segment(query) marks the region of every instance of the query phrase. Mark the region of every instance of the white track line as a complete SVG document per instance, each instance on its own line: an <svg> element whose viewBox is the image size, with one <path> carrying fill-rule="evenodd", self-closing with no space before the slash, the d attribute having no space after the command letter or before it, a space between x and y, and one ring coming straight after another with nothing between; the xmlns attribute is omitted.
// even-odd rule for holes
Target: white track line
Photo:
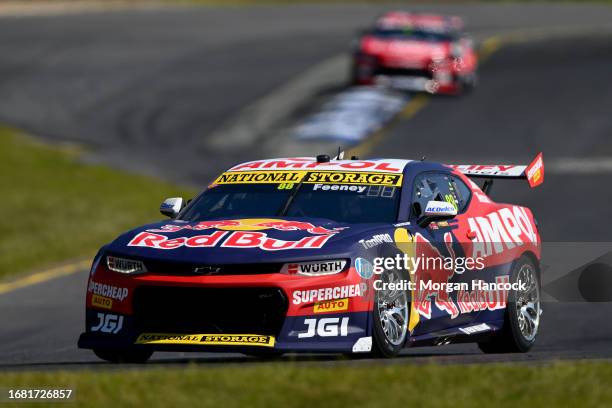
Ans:
<svg viewBox="0 0 612 408"><path fill-rule="evenodd" d="M612 173L612 157L585 157L583 158L574 158L556 159L547 163L545 161L545 173L574 175L595 174L603 174Z"/></svg>

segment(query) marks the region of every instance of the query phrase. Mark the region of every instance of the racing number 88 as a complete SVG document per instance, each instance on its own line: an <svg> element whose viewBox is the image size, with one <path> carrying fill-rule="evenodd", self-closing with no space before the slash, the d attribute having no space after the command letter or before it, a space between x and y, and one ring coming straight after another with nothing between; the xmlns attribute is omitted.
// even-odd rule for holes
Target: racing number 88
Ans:
<svg viewBox="0 0 612 408"><path fill-rule="evenodd" d="M278 185L277 189L282 190L289 190L293 189L294 185L294 183L282 183Z"/></svg>

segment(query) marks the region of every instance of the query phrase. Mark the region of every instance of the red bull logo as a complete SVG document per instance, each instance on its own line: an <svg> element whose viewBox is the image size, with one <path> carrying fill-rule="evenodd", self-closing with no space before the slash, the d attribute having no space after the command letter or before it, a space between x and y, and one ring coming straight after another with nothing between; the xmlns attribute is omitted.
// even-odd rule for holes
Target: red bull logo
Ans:
<svg viewBox="0 0 612 408"><path fill-rule="evenodd" d="M167 224L158 229L150 229L136 235L127 245L129 246L146 247L165 250L170 250L182 247L197 248L207 248L218 247L244 249L257 248L267 251L273 251L293 249L321 249L333 235L345 228L336 228L330 229L307 222L275 219L238 219L229 220L202 221L194 225L188 224ZM285 231L303 231L312 234L296 240L285 240L269 237L266 233L261 231L270 229ZM212 229L217 231L206 234L184 237L175 237L171 238L161 233L175 233L183 230L202 231Z"/></svg>
<svg viewBox="0 0 612 408"><path fill-rule="evenodd" d="M482 285L472 291L462 289L458 291L456 303L450 296L450 291L444 288L453 288L451 280L456 271L440 267L425 269L420 268L415 271L416 287L414 292L413 305L415 311L426 319L430 319L432 314L432 302L439 309L449 314L452 319L457 317L462 313L469 313L474 311L502 309L506 307L508 293L506 289L482 289ZM415 235L416 251L430 257L442 257L440 251L430 242L420 234ZM445 247L452 259L456 258L453 248L453 235L447 232L444 236ZM496 276L496 284L509 283L509 276Z"/></svg>
<svg viewBox="0 0 612 408"><path fill-rule="evenodd" d="M323 247L332 236L331 234L325 235L314 235L305 237L298 240L284 240L268 237L266 233L254 231L235 231L231 233L227 231L217 231L208 235L199 235L188 237L182 237L170 238L165 235L148 232L142 232L136 235L127 245L129 246L146 247L164 250L173 250L181 247L196 248L207 248L218 247L242 249L257 248L267 251L273 251L295 249L319 249Z"/></svg>

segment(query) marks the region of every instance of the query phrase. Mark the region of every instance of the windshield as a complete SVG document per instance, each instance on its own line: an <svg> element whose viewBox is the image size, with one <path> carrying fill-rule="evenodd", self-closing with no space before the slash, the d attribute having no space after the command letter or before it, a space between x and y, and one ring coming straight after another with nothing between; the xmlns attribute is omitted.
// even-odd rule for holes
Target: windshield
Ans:
<svg viewBox="0 0 612 408"><path fill-rule="evenodd" d="M324 218L343 223L391 223L396 221L399 202L400 187L375 185L321 184L300 184L283 183L279 184L235 184L217 185L210 188L201 195L180 215L180 219L192 222L215 219L242 217L273 217L277 216L296 217Z"/></svg>
<svg viewBox="0 0 612 408"><path fill-rule="evenodd" d="M418 30L407 28L409 29L389 28L376 28L371 34L377 37L387 39L395 39L432 42L449 42L454 40L457 38L456 34L449 32L437 32L418 29Z"/></svg>

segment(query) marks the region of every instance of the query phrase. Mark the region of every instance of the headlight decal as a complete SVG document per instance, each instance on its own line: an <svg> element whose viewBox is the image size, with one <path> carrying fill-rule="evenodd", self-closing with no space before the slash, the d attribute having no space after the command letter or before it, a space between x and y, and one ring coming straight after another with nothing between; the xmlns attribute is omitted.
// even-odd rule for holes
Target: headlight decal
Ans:
<svg viewBox="0 0 612 408"><path fill-rule="evenodd" d="M129 274L137 274L147 272L146 268L143 262L139 261L122 258L111 256L107 256L106 259L107 267L112 271L120 273Z"/></svg>

